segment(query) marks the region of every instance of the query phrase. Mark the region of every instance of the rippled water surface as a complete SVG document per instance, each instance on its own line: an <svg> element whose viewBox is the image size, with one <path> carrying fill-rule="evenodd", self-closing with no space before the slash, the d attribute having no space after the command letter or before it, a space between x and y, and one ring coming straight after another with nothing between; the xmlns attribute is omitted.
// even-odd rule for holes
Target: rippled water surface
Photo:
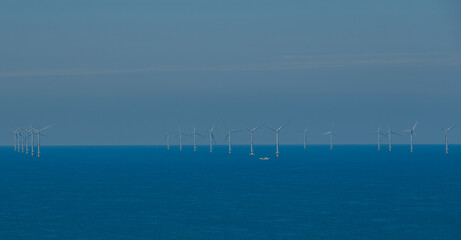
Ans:
<svg viewBox="0 0 461 240"><path fill-rule="evenodd" d="M375 146L338 146L331 152L327 146L314 146L304 150L299 146L281 146L281 156L275 159L273 146L255 146L256 156L249 156L248 146L236 146L230 157L225 147L218 147L211 154L205 146L193 152L191 147L185 147L181 153L175 146L169 153L164 147L43 147L41 159L15 152L10 147L0 147L0 239L377 239L461 239L461 146L452 146L450 154L445 155L443 146L417 146L414 153L409 152L408 146L396 146L392 152L375 150ZM263 162L257 158L266 156L271 159Z"/></svg>

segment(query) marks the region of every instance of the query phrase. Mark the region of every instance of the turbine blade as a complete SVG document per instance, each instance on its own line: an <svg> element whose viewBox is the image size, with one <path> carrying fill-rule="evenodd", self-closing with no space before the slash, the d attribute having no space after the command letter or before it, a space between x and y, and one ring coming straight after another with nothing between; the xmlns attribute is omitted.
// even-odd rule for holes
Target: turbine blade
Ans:
<svg viewBox="0 0 461 240"><path fill-rule="evenodd" d="M39 130L39 131L43 131L49 128L54 126L56 124L51 124L53 125L50 125Z"/></svg>
<svg viewBox="0 0 461 240"><path fill-rule="evenodd" d="M285 122L283 125L278 128L278 130L282 129L283 127L287 125L288 122Z"/></svg>
<svg viewBox="0 0 461 240"><path fill-rule="evenodd" d="M211 133L213 143L216 143L214 136L214 135L215 134Z"/></svg>
<svg viewBox="0 0 461 240"><path fill-rule="evenodd" d="M265 122L262 122L262 123L258 125L258 126L253 129L253 131L257 130L259 128L264 125Z"/></svg>
<svg viewBox="0 0 461 240"><path fill-rule="evenodd" d="M455 125L451 127L449 127L446 131L448 132L457 126Z"/></svg>
<svg viewBox="0 0 461 240"><path fill-rule="evenodd" d="M419 121L416 121L412 129L412 130L416 130L415 129Z"/></svg>

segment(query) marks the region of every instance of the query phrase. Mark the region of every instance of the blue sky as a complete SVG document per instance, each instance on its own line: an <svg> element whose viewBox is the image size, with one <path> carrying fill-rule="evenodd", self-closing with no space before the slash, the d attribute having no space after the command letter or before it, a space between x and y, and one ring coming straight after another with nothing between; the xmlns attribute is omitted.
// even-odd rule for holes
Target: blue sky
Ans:
<svg viewBox="0 0 461 240"><path fill-rule="evenodd" d="M3 32L0 42L0 145L11 144L11 133L16 127L41 126L56 123L45 141L49 144L159 144L165 130L180 127L188 131L194 126L206 128L223 119L233 128L241 128L244 124L252 126L264 121L273 126L290 121L281 137L282 143L302 143L302 129L312 127L312 143L328 143L328 137L320 135L335 121L338 143L375 143L371 135L380 120L384 129L390 124L397 130L408 128L419 119L417 143L442 143L442 134L433 122L449 125L461 122L460 100L461 86L461 4L456 1L216 1L1 1L0 6L0 26ZM273 143L273 133L264 129L255 138L256 143L267 144ZM454 143L461 143L461 129L455 129L450 139ZM234 138L237 144L249 142L247 133ZM220 143L225 131L220 123L217 135ZM395 138L395 143L407 143L408 138Z"/></svg>

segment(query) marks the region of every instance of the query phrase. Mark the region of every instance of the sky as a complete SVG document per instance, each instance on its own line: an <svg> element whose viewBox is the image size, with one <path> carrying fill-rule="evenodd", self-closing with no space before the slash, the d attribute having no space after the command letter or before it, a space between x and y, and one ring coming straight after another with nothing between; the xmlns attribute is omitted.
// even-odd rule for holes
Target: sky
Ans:
<svg viewBox="0 0 461 240"><path fill-rule="evenodd" d="M309 127L309 143L326 145L330 139L324 134L334 122L335 144L375 144L378 122L384 130L390 126L397 132L409 128L418 120L415 143L420 144L443 144L443 134L436 123L448 127L461 122L461 2L453 0L321 1L228 0L86 1L53 0L33 1L16 1L2 0L0 7L0 145L12 145L14 129L32 127L40 128L55 123L41 142L45 145L160 145L166 131L176 131L180 128L191 133L193 126L205 130L216 124L216 139L218 144L224 144L225 131L224 122L232 129L256 126L263 122L272 128L289 121L280 134L281 144L302 144L304 128ZM255 144L274 144L276 135L267 128L260 128L255 135ZM241 132L232 137L235 144L248 144L249 133ZM461 125L450 133L449 142L461 144ZM393 137L395 143L408 144L409 136ZM207 139L199 138L199 144L207 144ZM191 138L185 137L184 144L191 144Z"/></svg>

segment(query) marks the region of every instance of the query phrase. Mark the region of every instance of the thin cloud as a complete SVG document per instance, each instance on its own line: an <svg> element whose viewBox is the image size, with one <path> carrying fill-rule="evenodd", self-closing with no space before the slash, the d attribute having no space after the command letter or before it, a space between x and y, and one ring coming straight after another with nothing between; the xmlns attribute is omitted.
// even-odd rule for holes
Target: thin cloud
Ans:
<svg viewBox="0 0 461 240"><path fill-rule="evenodd" d="M0 72L0 78L29 77L54 76L74 76L97 75L112 75L163 72L220 72L243 71L275 71L304 70L322 68L328 68L351 67L371 65L378 66L461 66L461 54L455 53L450 53L437 52L433 53L379 53L357 54L306 55L287 55L270 58L264 62L257 64L235 65L229 65L206 67L196 67L168 66L144 68L122 69L59 69L38 71Z"/></svg>

